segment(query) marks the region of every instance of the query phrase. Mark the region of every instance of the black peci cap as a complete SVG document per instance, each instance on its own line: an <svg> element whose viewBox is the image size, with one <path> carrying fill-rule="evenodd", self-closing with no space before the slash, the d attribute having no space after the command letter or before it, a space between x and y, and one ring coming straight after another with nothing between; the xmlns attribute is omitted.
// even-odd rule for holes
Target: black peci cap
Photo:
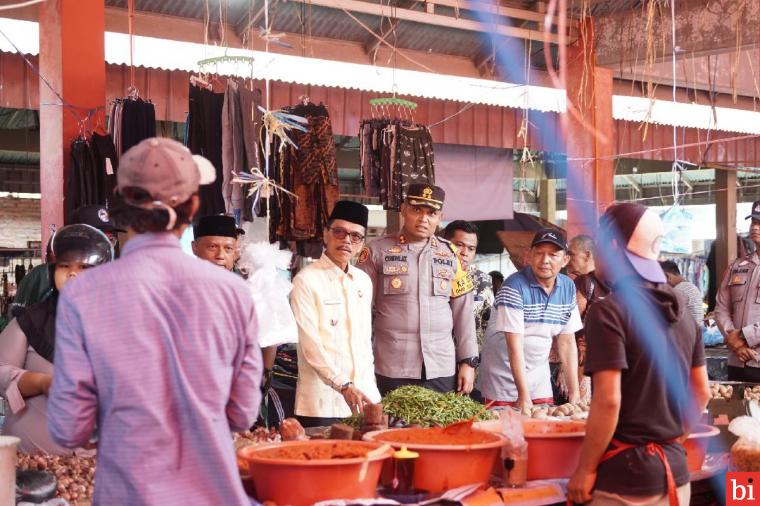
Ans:
<svg viewBox="0 0 760 506"><path fill-rule="evenodd" d="M206 236L215 236L237 238L239 234L237 225L233 217L224 215L212 215L201 218L193 230L195 239Z"/></svg>
<svg viewBox="0 0 760 506"><path fill-rule="evenodd" d="M334 207L332 212L329 217L330 220L335 220L337 219L347 221L361 226L366 229L368 224L368 217L369 211L367 207L363 204L351 201L342 200L337 202Z"/></svg>

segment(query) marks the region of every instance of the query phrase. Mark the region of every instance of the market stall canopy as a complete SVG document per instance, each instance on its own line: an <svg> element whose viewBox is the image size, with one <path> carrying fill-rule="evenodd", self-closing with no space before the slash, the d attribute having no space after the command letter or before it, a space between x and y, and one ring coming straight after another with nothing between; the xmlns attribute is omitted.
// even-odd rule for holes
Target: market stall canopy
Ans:
<svg viewBox="0 0 760 506"><path fill-rule="evenodd" d="M559 231L563 234L567 234L565 230L548 221L538 217L524 213L519 213L515 212L513 220L504 220L502 223L502 229L496 231L495 235L500 242L500 247L506 249L514 266L519 270L527 265L525 255L530 248L531 243L536 232L543 228L553 228Z"/></svg>

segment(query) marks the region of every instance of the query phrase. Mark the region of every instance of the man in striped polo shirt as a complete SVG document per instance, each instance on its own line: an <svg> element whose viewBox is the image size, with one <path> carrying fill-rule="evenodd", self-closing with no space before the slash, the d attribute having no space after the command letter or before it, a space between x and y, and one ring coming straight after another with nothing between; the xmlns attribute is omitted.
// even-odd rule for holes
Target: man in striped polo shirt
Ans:
<svg viewBox="0 0 760 506"><path fill-rule="evenodd" d="M529 266L507 278L497 295L487 329L483 347L479 387L485 399L502 406L515 406L524 412L535 403L552 403L552 391L549 362L549 355L553 340L556 339L571 402L579 402L577 367L578 359L574 333L582 328L576 301L576 290L572 280L559 272L568 262L566 242L561 233L554 229L543 229L534 236L528 256Z"/></svg>

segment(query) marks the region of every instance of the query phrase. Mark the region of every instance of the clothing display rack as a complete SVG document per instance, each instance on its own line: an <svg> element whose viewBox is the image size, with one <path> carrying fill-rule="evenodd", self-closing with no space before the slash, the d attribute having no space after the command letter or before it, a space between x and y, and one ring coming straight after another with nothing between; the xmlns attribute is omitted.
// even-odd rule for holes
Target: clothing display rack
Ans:
<svg viewBox="0 0 760 506"><path fill-rule="evenodd" d="M215 166L217 178L215 182L201 187L201 206L199 217L218 214L232 214L238 223L242 221L253 221L252 200L245 195L241 186L232 183L233 175L251 171L255 167L261 167L262 158L259 152L261 121L260 107L262 100L261 91L248 85L245 80L229 79L224 82L213 76L190 76L189 105L186 127L186 144L191 151L208 159ZM215 86L225 91L221 92L214 91Z"/></svg>
<svg viewBox="0 0 760 506"><path fill-rule="evenodd" d="M134 87L130 87L126 98L113 100L108 117L108 132L113 140L117 157L119 157L130 148L146 138L155 137L156 133L156 117L154 104L150 101L140 98L138 90Z"/></svg>
<svg viewBox="0 0 760 506"><path fill-rule="evenodd" d="M674 262L678 265L681 274L685 279L698 287L704 296L708 293L708 284L709 280L707 264L707 260L706 256L696 255L670 254L664 253L661 256L663 260L670 260Z"/></svg>
<svg viewBox="0 0 760 506"><path fill-rule="evenodd" d="M321 234L329 215L340 196L336 151L330 117L326 106L322 102L318 105L311 103L308 97L302 97L300 104L282 110L286 113L305 118L308 123L306 132L295 129L290 130L288 134L294 145L283 145L282 139L275 137L270 150L270 177L277 184L296 195L297 200L276 196L276 202L270 204L271 217L270 226L270 241L316 241L321 245ZM307 256L313 256L310 252L300 249Z"/></svg>
<svg viewBox="0 0 760 506"><path fill-rule="evenodd" d="M426 126L414 123L413 112L417 103L393 97L370 100L374 118L361 120L359 137L361 177L365 195L369 197L378 197L385 210L399 210L401 204L405 198L408 185L412 183L435 184L433 141L429 130Z"/></svg>

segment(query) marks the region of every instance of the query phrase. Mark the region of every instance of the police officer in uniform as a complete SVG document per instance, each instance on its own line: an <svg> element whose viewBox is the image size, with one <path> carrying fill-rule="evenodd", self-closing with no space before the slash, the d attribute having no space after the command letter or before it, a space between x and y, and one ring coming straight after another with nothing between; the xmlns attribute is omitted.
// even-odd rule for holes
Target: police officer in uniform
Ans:
<svg viewBox="0 0 760 506"><path fill-rule="evenodd" d="M435 236L442 214L445 192L440 187L423 184L411 184L401 210L404 225L401 232L380 238L367 245L360 253L357 266L368 274L373 282L375 317L373 326L376 380L382 395L401 386L412 384L424 386L441 392L456 391L467 395L472 391L475 369L479 363L472 295L473 283L460 264L454 247L450 242Z"/></svg>
<svg viewBox="0 0 760 506"><path fill-rule="evenodd" d="M760 256L760 201L753 202L752 213L745 219L753 219L750 228L750 239L755 245L757 251L734 261L725 273L718 292L714 315L731 353L728 360L728 379L732 381L760 382Z"/></svg>

